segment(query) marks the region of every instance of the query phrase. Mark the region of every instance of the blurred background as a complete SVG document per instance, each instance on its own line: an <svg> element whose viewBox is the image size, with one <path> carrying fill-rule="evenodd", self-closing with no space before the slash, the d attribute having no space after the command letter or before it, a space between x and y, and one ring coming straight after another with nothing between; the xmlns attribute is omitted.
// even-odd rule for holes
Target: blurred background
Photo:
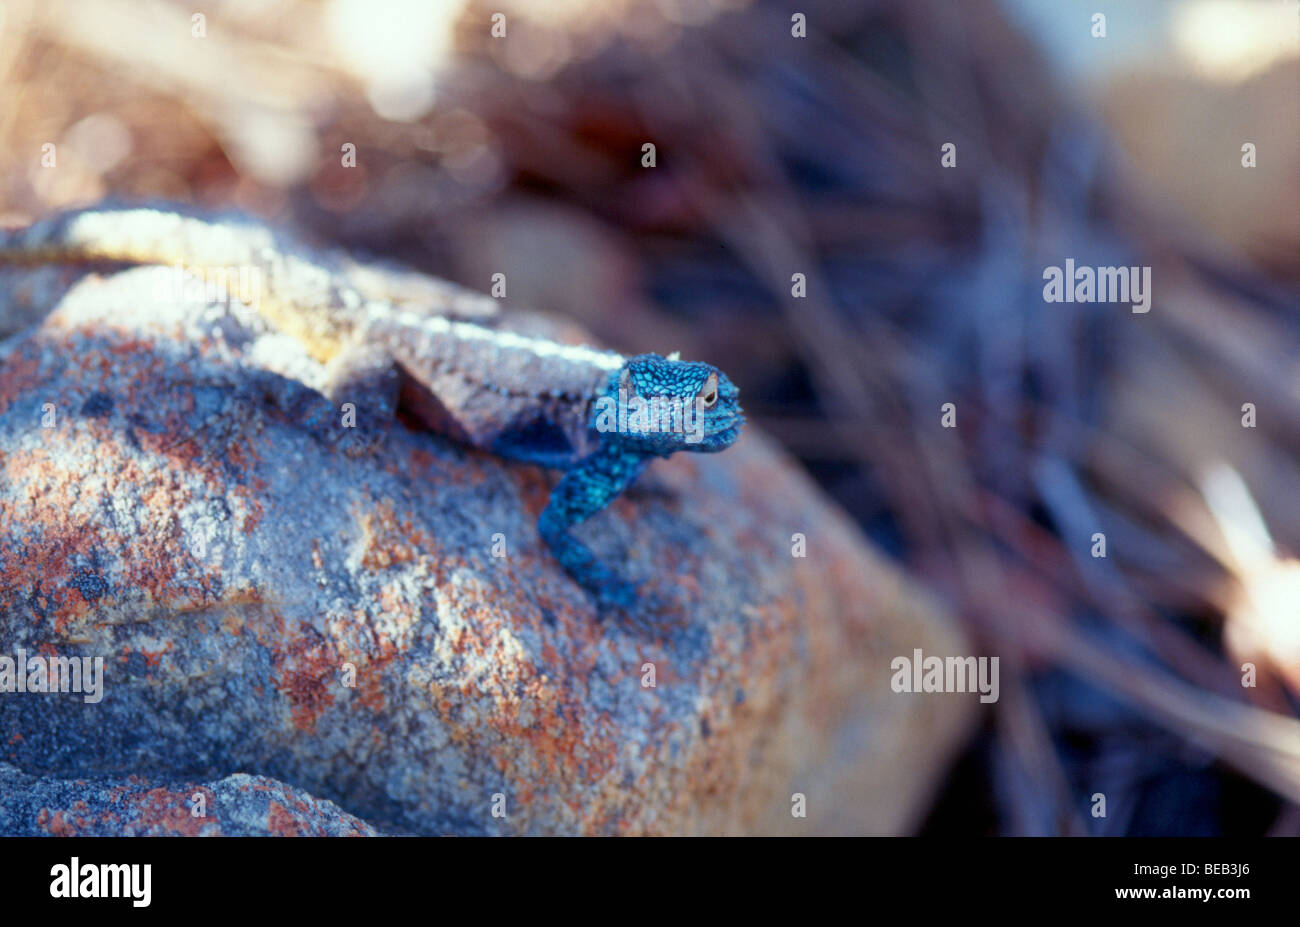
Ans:
<svg viewBox="0 0 1300 927"><path fill-rule="evenodd" d="M1300 0L788 0L326 0L234 0L184 4L154 0L0 1L0 223L17 224L106 197L166 199L249 213L358 254L388 257L484 291L504 271L512 304L570 315L610 347L710 360L741 386L749 419L780 440L879 546L951 606L984 653L1002 658L1002 694L950 776L923 834L1300 835L1300 372ZM1136 315L1124 304L1044 303L1042 270L1065 263L1152 267L1152 310ZM941 406L952 402L957 428L941 428ZM1092 816L1095 793L1106 795L1107 816ZM791 295L794 273L806 276L806 296ZM955 166L940 165L945 143L955 144ZM794 14L806 17L806 37L792 36ZM655 167L642 166L644 143L655 145Z"/></svg>

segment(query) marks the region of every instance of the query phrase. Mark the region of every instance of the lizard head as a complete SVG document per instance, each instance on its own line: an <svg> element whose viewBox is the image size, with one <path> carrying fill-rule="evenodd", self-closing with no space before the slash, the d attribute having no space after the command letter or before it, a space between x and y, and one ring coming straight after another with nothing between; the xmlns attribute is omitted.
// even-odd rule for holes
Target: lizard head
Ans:
<svg viewBox="0 0 1300 927"><path fill-rule="evenodd" d="M596 429L614 435L621 443L641 452L667 456L677 451L716 452L727 448L736 440L745 421L738 399L738 389L719 369L707 364L645 354L631 358L612 375L607 393L597 403Z"/></svg>

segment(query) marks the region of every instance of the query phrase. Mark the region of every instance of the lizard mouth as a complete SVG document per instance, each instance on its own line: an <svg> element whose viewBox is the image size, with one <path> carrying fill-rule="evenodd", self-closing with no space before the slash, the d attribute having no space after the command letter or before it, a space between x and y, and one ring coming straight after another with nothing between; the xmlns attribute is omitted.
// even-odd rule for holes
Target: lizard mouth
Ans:
<svg viewBox="0 0 1300 927"><path fill-rule="evenodd" d="M728 426L714 433L710 436L712 442L720 447L725 447L730 445L738 439L742 426L746 423L743 416L738 415L733 418Z"/></svg>

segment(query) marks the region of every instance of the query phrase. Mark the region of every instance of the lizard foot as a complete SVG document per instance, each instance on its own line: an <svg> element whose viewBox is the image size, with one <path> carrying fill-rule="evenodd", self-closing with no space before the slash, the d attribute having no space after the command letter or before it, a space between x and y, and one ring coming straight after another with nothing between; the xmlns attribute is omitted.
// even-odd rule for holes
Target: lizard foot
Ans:
<svg viewBox="0 0 1300 927"><path fill-rule="evenodd" d="M355 426L331 429L329 443L345 455L351 458L363 457L369 454L383 443L390 430L390 423L386 420L376 421L372 420L363 425L359 421Z"/></svg>
<svg viewBox="0 0 1300 927"><path fill-rule="evenodd" d="M589 590L598 607L599 621L619 624L640 633L658 635L663 632L663 618L668 612L668 604L660 599L657 595L640 590L631 584L616 579L606 583L599 589Z"/></svg>
<svg viewBox="0 0 1300 927"><path fill-rule="evenodd" d="M329 364L325 393L331 402L334 415L326 434L328 442L349 457L366 456L384 441L395 418L400 382L397 370L388 354L377 346L360 343L347 348Z"/></svg>

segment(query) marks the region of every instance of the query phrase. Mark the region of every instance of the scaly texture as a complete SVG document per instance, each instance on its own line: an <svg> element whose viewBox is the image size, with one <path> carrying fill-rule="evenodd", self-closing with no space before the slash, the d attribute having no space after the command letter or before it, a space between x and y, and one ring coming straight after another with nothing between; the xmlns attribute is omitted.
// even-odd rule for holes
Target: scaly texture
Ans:
<svg viewBox="0 0 1300 927"><path fill-rule="evenodd" d="M773 443L752 428L725 454L680 454L656 464L658 489L620 500L580 532L662 607L649 634L622 621L596 625L588 597L556 565L529 523L545 507L547 482L535 467L468 450L437 434L393 426L363 458L340 453L290 413L323 368L244 304L154 303L151 267L136 267L104 277L86 273L38 324L0 347L0 656L103 657L103 700L89 704L78 691L0 696L0 761L46 781L91 780L78 795L20 803L0 797L20 830L46 807L86 833L112 833L114 821L96 822L100 780L136 773L163 787L148 816L172 815L181 783L212 783L238 771L268 777L339 806L385 832L429 834L613 834L900 833L912 827L979 704L973 697L900 695L889 688L893 654L973 652L941 609L907 584ZM808 818L791 817L791 793L806 794ZM791 556L794 533L807 537L808 557ZM509 538L508 556L493 555L493 533ZM214 784L223 834L227 804Z"/></svg>
<svg viewBox="0 0 1300 927"><path fill-rule="evenodd" d="M601 510L633 482L650 460L680 451L717 452L734 443L744 422L735 385L710 365L647 354L632 358L479 323L499 321L495 308L457 288L413 275L388 275L335 254L318 254L242 218L214 220L176 212L130 207L105 207L67 213L0 236L0 262L31 264L98 262L159 265L161 287L183 290L187 273L254 307L271 325L301 342L310 355L333 366L331 399L352 398L383 420L400 400L389 394L382 374L394 361L402 374L401 404L433 430L507 458L566 471L539 520L539 532L563 568L603 606L631 612L637 604L636 592L568 530Z"/></svg>

